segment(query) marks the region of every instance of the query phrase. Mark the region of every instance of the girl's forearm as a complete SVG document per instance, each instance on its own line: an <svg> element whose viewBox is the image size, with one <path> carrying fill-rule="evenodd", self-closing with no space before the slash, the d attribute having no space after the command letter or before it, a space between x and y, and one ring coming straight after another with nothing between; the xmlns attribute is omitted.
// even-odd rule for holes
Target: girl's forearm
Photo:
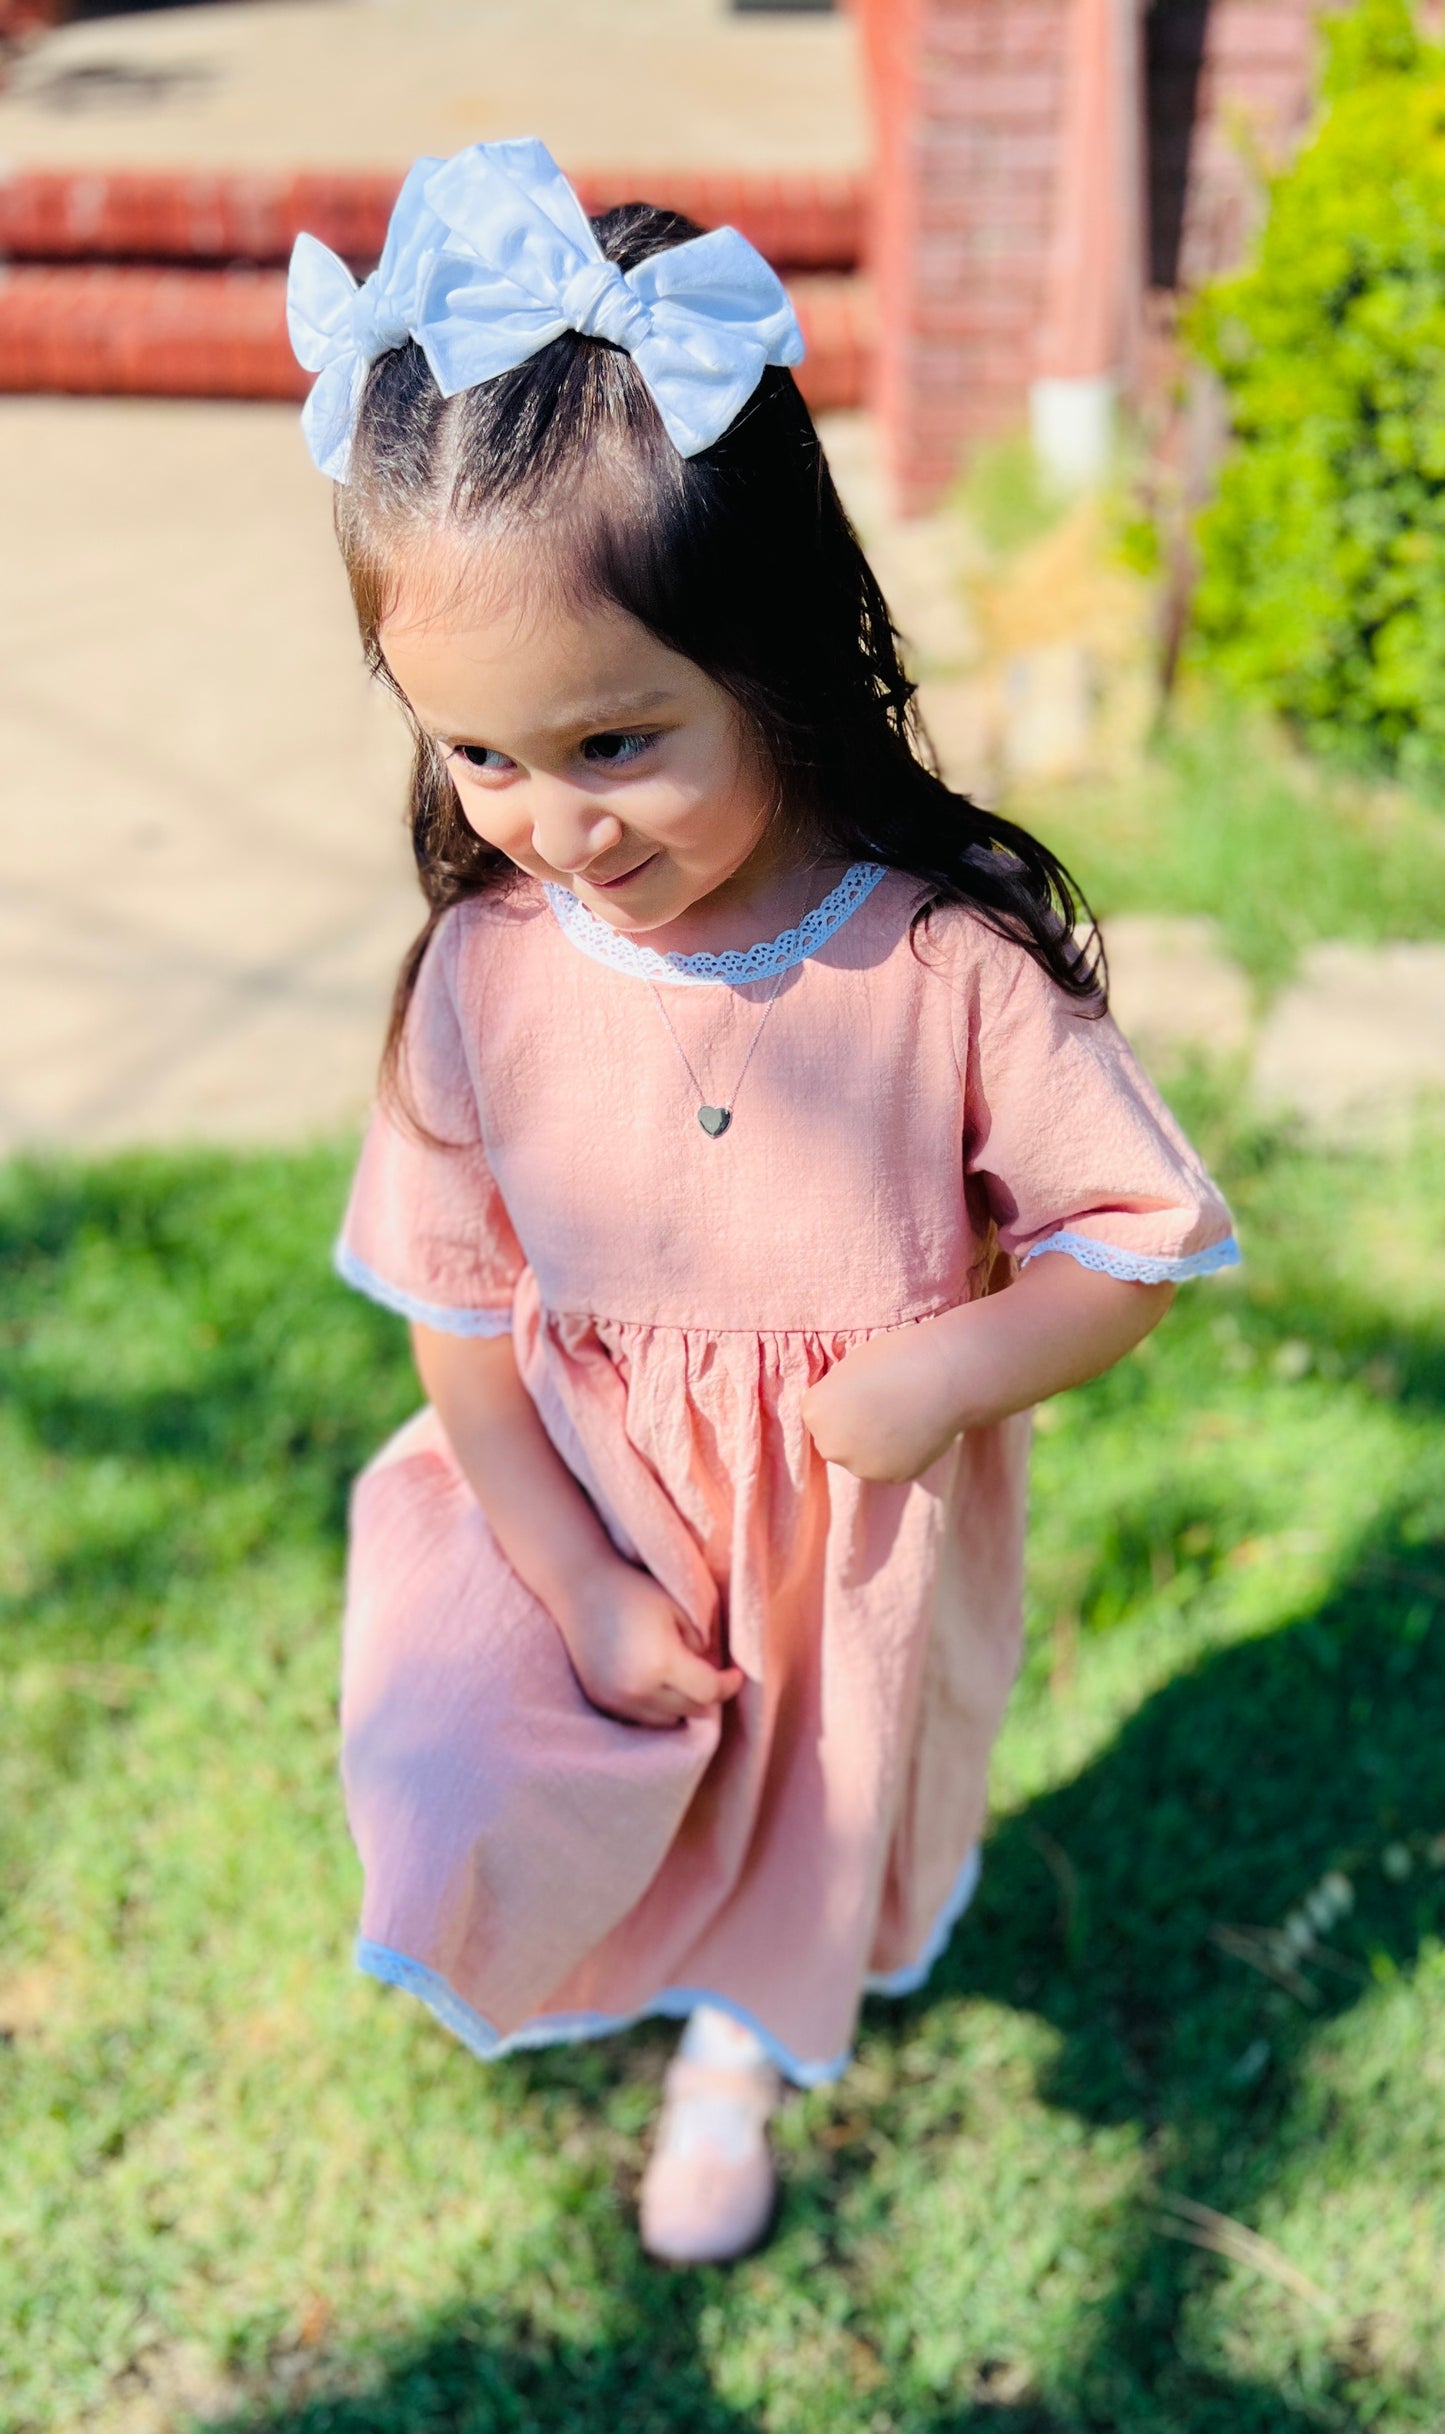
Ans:
<svg viewBox="0 0 1445 2434"><path fill-rule="evenodd" d="M939 1413L949 1436L1000 1420L1100 1375L1135 1347L1156 1325L1173 1299L1173 1286L1129 1283L1085 1269L1064 1254L1050 1254L1030 1262L1008 1289L928 1320L923 1329L935 1374Z"/></svg>
<svg viewBox="0 0 1445 2434"><path fill-rule="evenodd" d="M621 1562L594 1508L554 1448L516 1368L510 1337L480 1338L460 1337L413 1325L412 1340L417 1369L461 1469L509 1564L558 1623L564 1627L600 1570Z"/></svg>
<svg viewBox="0 0 1445 2434"><path fill-rule="evenodd" d="M1172 1287L1129 1284L1083 1269L1065 1255L1052 1254L1029 1264L1005 1291L856 1345L803 1399L803 1417L822 1456L872 1481L903 1481L918 1478L961 1432L1000 1421L1109 1368L1150 1331L1172 1299Z"/></svg>

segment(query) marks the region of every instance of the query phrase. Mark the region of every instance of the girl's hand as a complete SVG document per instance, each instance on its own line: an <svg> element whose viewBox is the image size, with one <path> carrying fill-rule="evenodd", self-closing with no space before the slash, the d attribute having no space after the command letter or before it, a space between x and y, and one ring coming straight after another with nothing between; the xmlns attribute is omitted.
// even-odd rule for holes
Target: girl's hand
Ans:
<svg viewBox="0 0 1445 2434"><path fill-rule="evenodd" d="M735 1695L746 1678L739 1668L714 1666L694 1625L651 1574L618 1558L592 1566L557 1622L578 1678L589 1701L603 1712L633 1724L662 1729L704 1715Z"/></svg>
<svg viewBox="0 0 1445 2434"><path fill-rule="evenodd" d="M714 1666L698 1631L651 1575L619 1556L590 1501L557 1453L518 1374L510 1337L456 1337L415 1324L413 1332L418 1368L460 1466L507 1559L519 1577L557 1624L584 1692L597 1708L632 1723L662 1728L708 1712L736 1693L745 1678L740 1669Z"/></svg>
<svg viewBox="0 0 1445 2434"><path fill-rule="evenodd" d="M949 1378L935 1357L926 1323L874 1337L851 1348L830 1372L809 1389L802 1402L802 1418L824 1460L838 1464L867 1482L907 1482L918 1478L960 1433L948 1394Z"/></svg>

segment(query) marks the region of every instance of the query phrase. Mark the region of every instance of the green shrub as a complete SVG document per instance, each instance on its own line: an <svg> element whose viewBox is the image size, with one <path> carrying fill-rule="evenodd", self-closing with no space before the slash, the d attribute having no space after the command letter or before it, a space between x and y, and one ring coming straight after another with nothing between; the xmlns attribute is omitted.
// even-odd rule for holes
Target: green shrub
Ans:
<svg viewBox="0 0 1445 2434"><path fill-rule="evenodd" d="M1317 744L1415 779L1445 783L1445 54L1418 39L1405 0L1366 0L1327 29L1326 115L1294 164L1275 181L1254 264L1204 293L1191 316L1192 339L1223 380L1237 441L1201 524L1202 573L1195 604L1196 649L1225 679L1284 714Z"/></svg>

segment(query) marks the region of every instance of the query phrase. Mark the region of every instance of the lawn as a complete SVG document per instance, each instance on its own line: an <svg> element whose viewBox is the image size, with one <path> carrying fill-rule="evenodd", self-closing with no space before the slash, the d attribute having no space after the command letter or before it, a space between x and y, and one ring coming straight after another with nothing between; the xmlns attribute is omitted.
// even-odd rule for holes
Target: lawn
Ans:
<svg viewBox="0 0 1445 2434"><path fill-rule="evenodd" d="M159 1157L10 1169L0 1182L4 1684L0 1713L5 2137L0 2155L0 2421L10 2434L151 2434L195 2422L313 2434L1245 2434L1445 2424L1438 2302L1445 2257L1445 1472L1439 1434L1445 1387L1445 1143L1428 1137L1391 1163L1317 1155L1231 1115L1223 1087L1195 1076L1179 1102L1231 1188L1248 1252L1242 1275L1187 1290L1161 1334L1111 1378L1050 1408L1038 1444L1028 1663L1001 1749L983 1892L922 1996L869 2010L854 2073L784 2112L785 2203L776 2244L731 2274L665 2275L638 2260L629 2209L667 2038L661 2030L481 2069L411 2004L350 1970L357 1877L334 1786L335 1637L347 1479L414 1398L398 1327L328 1277L347 1154Z"/></svg>
<svg viewBox="0 0 1445 2434"><path fill-rule="evenodd" d="M1445 816L1399 787L1355 781L1307 762L1262 721L1197 700L1184 706L1158 750L1126 782L1110 779L1054 792L1018 812L1080 873L1101 916L1124 911L1209 915L1219 926L1223 944L1266 991L1288 978L1301 951L1320 938L1371 942L1440 936L1445 929Z"/></svg>

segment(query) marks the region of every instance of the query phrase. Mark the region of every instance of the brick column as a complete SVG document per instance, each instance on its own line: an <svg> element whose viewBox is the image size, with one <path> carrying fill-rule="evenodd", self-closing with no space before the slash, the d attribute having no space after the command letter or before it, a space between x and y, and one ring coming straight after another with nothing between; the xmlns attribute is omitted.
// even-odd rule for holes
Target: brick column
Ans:
<svg viewBox="0 0 1445 2434"><path fill-rule="evenodd" d="M1318 20L1326 0L1218 0L1190 11L1187 0L1155 0L1165 34L1169 18L1196 14L1201 21L1192 135L1187 164L1174 273L1177 284L1188 287L1238 263L1257 220L1262 194L1261 169L1278 169L1288 161L1308 123L1312 103Z"/></svg>
<svg viewBox="0 0 1445 2434"><path fill-rule="evenodd" d="M875 400L896 492L906 512L931 505L952 477L969 442L1022 420L1050 275L1070 0L856 0L878 140L871 261L879 301Z"/></svg>
<svg viewBox="0 0 1445 2434"><path fill-rule="evenodd" d="M1101 479L1110 464L1117 398L1130 381L1136 359L1143 297L1144 243L1143 83L1138 0L1072 0L1053 213L1053 241L1029 395L1030 424L1038 457L1050 475L1069 488Z"/></svg>

